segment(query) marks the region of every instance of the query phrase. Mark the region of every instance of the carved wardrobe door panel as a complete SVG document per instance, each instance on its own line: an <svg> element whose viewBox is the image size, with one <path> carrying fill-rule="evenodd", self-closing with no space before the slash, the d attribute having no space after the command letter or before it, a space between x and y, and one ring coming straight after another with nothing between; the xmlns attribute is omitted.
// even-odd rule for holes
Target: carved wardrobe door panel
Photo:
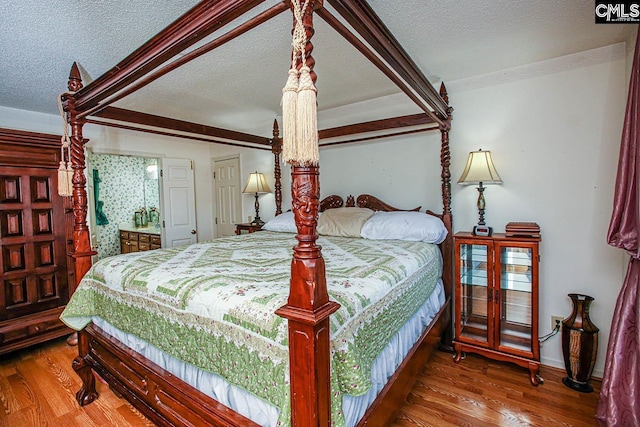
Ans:
<svg viewBox="0 0 640 427"><path fill-rule="evenodd" d="M0 320L5 320L65 305L69 298L66 273L64 214L62 199L55 194L54 179L56 172L46 169L7 167L0 167L0 236L2 243L2 256L0 261L4 290L5 303L0 309Z"/></svg>
<svg viewBox="0 0 640 427"><path fill-rule="evenodd" d="M73 332L58 319L75 288L74 277L68 272L67 265L73 267L73 259L70 255L73 251L72 240L73 216L69 199L60 197L57 192L57 173L60 157L60 136L0 128L0 355L9 352Z"/></svg>

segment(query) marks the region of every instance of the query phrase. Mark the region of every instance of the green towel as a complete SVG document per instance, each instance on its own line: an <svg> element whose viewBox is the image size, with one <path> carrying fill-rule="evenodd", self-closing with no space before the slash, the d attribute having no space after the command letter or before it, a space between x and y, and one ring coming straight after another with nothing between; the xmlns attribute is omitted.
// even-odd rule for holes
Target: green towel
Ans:
<svg viewBox="0 0 640 427"><path fill-rule="evenodd" d="M110 224L103 210L104 201L99 201L99 183L102 181L99 177L99 173L97 169L93 169L94 196L95 203L96 223L98 225L105 225Z"/></svg>

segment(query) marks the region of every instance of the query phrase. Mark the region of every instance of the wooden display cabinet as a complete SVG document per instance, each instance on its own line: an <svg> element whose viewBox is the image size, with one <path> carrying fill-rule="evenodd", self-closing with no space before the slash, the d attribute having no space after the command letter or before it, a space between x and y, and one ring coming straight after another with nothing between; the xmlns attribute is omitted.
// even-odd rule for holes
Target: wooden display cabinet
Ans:
<svg viewBox="0 0 640 427"><path fill-rule="evenodd" d="M496 360L512 362L529 369L531 384L538 385L541 380L538 374L540 363L538 332L539 238L519 237L508 237L500 232L488 237L475 236L470 233L458 233L454 236L455 248L456 337L454 343L456 364L462 359L463 352L473 352Z"/></svg>

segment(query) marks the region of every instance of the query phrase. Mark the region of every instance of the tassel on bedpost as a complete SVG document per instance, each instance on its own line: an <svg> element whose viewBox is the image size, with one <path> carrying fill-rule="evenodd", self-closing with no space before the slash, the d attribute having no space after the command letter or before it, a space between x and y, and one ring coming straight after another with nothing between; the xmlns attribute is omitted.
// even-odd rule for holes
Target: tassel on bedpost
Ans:
<svg viewBox="0 0 640 427"><path fill-rule="evenodd" d="M317 90L310 74L310 68L305 64L300 71L299 85L297 97L296 126L296 133L298 137L298 161L306 165L316 166L319 161L318 134L317 119Z"/></svg>
<svg viewBox="0 0 640 427"><path fill-rule="evenodd" d="M58 194L63 197L71 197L73 188L72 186L73 170L71 167L70 154L70 142L67 137L63 136L61 143L61 153L58 171Z"/></svg>
<svg viewBox="0 0 640 427"><path fill-rule="evenodd" d="M291 0L291 6L294 18L294 28L292 34L292 61L287 82L283 91L283 160L288 163L305 166L317 166L319 157L318 151L317 104L316 89L314 83L315 75L312 70L314 62L310 54L313 48L309 40L314 31L312 26L305 26L305 17L312 16L315 0Z"/></svg>
<svg viewBox="0 0 640 427"><path fill-rule="evenodd" d="M71 197L73 188L72 186L73 170L71 166L70 142L68 128L68 119L65 111L62 105L62 99L65 94L61 94L58 98L58 105L63 124L63 135L61 138L61 149L58 173L58 194L63 197Z"/></svg>
<svg viewBox="0 0 640 427"><path fill-rule="evenodd" d="M289 70L289 76L286 85L282 90L283 94L282 101L283 129L283 158L285 162L289 162L297 157L296 142L297 137L296 132L296 112L298 84L298 70L293 66Z"/></svg>
<svg viewBox="0 0 640 427"><path fill-rule="evenodd" d="M69 182L67 178L67 171L65 161L61 160L59 163L58 174L58 194L63 197L67 197L71 195L68 191L69 186Z"/></svg>

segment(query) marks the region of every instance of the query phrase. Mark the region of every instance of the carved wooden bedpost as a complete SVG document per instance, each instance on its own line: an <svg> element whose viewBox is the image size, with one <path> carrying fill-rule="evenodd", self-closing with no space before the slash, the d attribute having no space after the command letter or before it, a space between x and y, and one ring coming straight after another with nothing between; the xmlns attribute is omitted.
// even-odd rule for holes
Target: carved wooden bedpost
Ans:
<svg viewBox="0 0 640 427"><path fill-rule="evenodd" d="M71 162L73 170L73 190L72 194L74 219L73 242L73 256L75 263L76 286L92 265L92 256L97 253L91 249L89 230L86 222L88 201L86 189L86 179L84 171L86 166L85 159L84 146L89 140L83 138L82 132L85 119L80 117L75 108L75 99L73 95L65 94L63 100L63 106L68 116L68 120L71 127ZM68 90L75 93L83 87L81 77L77 66L74 61L69 77Z"/></svg>
<svg viewBox="0 0 640 427"><path fill-rule="evenodd" d="M275 216L282 214L282 192L281 175L280 156L282 152L282 140L279 136L279 129L277 121L274 118L273 129L273 136L271 141L272 151L274 155L274 177L275 181L274 188L276 208Z"/></svg>
<svg viewBox="0 0 640 427"><path fill-rule="evenodd" d="M74 171L72 181L73 185L72 198L74 220L73 225L73 255L75 266L75 280L74 289L92 265L92 256L97 253L91 249L89 230L86 222L88 201L86 189L84 144L89 141L83 138L82 129L86 119L79 117L75 105L76 100L73 94L63 94L63 107L68 117L68 121L71 127L71 164ZM82 331L78 336L79 356L73 360L72 367L82 380L83 384L81 388L76 394L76 399L81 406L91 403L98 397L95 387L95 380L90 365L83 359L88 353L88 337ZM68 89L72 93L80 90L83 86L80 74L76 63L74 62L69 76ZM67 342L72 343L76 339L70 337Z"/></svg>
<svg viewBox="0 0 640 427"><path fill-rule="evenodd" d="M447 111L448 115L444 124L440 126L441 136L441 151L440 155L441 159L441 189L443 208L443 221L448 231L448 236L442 244L443 264L443 279L447 293L447 297L453 298L452 292L454 279L453 238L452 213L451 210L451 185L450 160L449 135L451 120L451 113L453 109L450 106ZM441 347L446 350L453 351L452 343L453 339L453 320L450 325L444 332L441 339ZM447 104L449 103L448 95L444 83L442 83L440 89L440 95Z"/></svg>
<svg viewBox="0 0 640 427"><path fill-rule="evenodd" d="M277 314L288 319L292 418L292 427L329 427L331 418L330 395L330 333L329 316L339 308L338 304L329 300L326 283L324 258L322 258L320 246L316 245L317 236L316 231L320 197L319 178L319 170L318 166L293 163L292 168L292 205L298 232L296 236L298 243L294 248L291 270L290 293L286 305L277 310ZM308 40L313 36L313 24L312 20L313 8L309 7L306 11L303 20ZM309 40L305 48L307 57L306 64L312 69L315 61L310 57L313 46ZM311 71L312 80L316 80L316 74ZM296 62L301 65L300 57Z"/></svg>

